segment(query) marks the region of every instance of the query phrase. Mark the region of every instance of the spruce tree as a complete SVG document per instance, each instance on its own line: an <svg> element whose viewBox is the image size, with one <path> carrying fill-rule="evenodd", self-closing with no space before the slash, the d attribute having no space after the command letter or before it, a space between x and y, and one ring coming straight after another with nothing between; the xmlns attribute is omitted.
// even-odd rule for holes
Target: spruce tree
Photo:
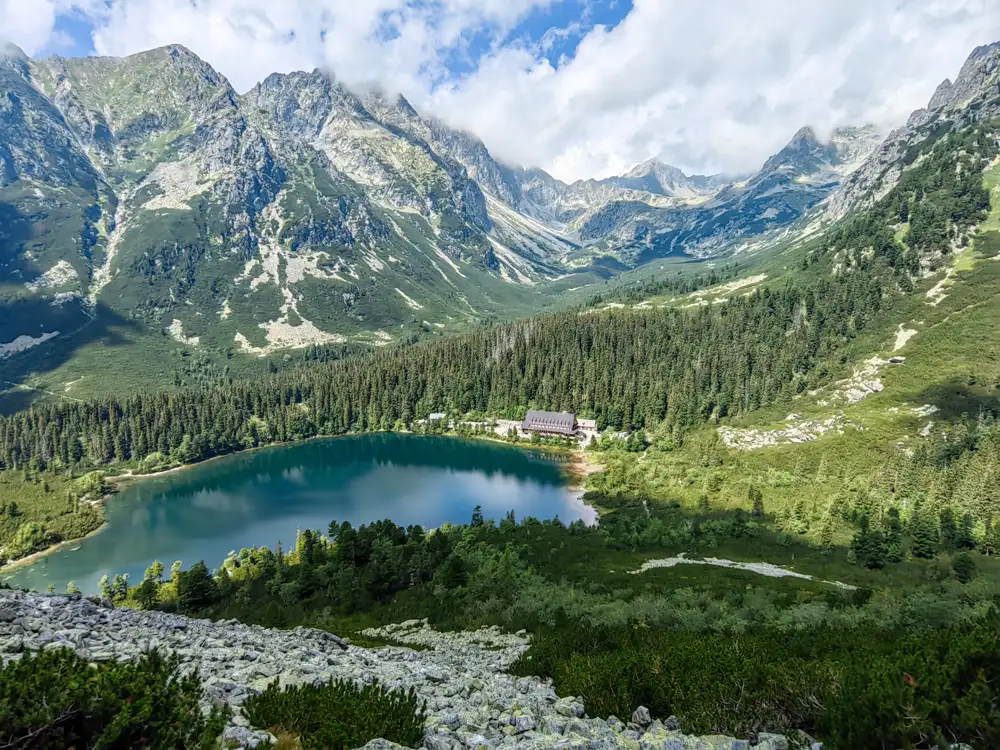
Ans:
<svg viewBox="0 0 1000 750"><path fill-rule="evenodd" d="M976 547L973 528L974 524L971 513L967 512L963 514L958 526L955 541L956 548L964 550L970 550Z"/></svg>
<svg viewBox="0 0 1000 750"><path fill-rule="evenodd" d="M930 517L924 514L918 514L916 518L911 546L912 553L916 558L931 559L936 556L939 544L938 527Z"/></svg>
<svg viewBox="0 0 1000 750"><path fill-rule="evenodd" d="M948 548L953 549L956 547L957 533L953 510L949 507L945 507L940 512L939 521L941 542Z"/></svg>
<svg viewBox="0 0 1000 750"><path fill-rule="evenodd" d="M956 577L962 584L966 584L975 578L977 574L977 566L972 556L969 552L963 551L955 555L952 565Z"/></svg>

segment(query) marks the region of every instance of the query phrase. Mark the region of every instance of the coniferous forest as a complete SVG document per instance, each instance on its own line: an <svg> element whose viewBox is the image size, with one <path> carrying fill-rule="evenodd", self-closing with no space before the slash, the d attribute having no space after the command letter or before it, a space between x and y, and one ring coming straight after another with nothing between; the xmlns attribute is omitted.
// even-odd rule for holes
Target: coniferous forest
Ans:
<svg viewBox="0 0 1000 750"><path fill-rule="evenodd" d="M407 428L432 412L516 419L528 408L574 411L597 419L598 427L635 433L631 440L598 444L607 466L590 482L591 498L606 512L595 527L508 517L496 524L477 513L469 524L428 531L383 521L358 528L332 520L325 532L303 530L292 550L257 548L170 571L157 562L137 587L121 576L105 582L103 596L121 605L285 626L305 624L334 630L425 616L441 627L531 629L533 646L516 666L518 673L551 676L559 693L584 696L593 713L625 715L641 702L662 718L675 713L686 729L752 736L763 730L818 735L831 747L921 747L960 741L991 748L999 743L997 625L1000 590L990 572L1000 539L996 484L1000 471L1000 428L988 412L957 418L915 450L895 452L874 476L850 477L850 467L830 465L767 473L772 487L800 492L792 511L775 512L770 497L751 482L735 510L714 484L725 468L732 477L745 465L728 455L705 422L747 416L827 384L856 354L850 346L907 299L927 272L949 263L951 254L972 241L991 204L981 173L1000 151L994 125L976 125L914 154L900 183L866 210L847 218L795 255L784 277L718 304L595 311L586 307L480 329L455 337L328 361L317 351L311 363L261 377L83 403L42 404L0 420L0 470L46 476L194 461L263 445L324 435ZM629 569L655 553L762 555L766 549L830 573L796 589L693 574L682 586ZM706 444L696 465L677 472L682 498L703 490L696 512L654 483L658 457L698 440ZM693 288L730 278L727 270L699 281L626 286L602 295L602 301ZM810 515L807 493L829 485L839 481L820 520ZM30 551L45 531L30 527L16 543ZM82 481L101 491L102 477L87 473ZM833 585L847 569L859 585ZM818 545L803 535L819 520Z"/></svg>

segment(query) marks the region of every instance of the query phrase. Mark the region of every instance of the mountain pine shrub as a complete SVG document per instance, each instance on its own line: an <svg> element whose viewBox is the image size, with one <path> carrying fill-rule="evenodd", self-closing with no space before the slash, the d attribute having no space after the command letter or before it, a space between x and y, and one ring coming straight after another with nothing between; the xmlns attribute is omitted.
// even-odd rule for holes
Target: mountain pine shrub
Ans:
<svg viewBox="0 0 1000 750"><path fill-rule="evenodd" d="M67 648L28 654L0 669L0 747L12 749L53 750L93 748L121 749L139 747L199 749L215 748L226 721L226 713L216 708L204 716L199 705L202 691L200 679L196 675L178 676L179 659L175 656L165 657L152 650L134 663L110 663L94 666Z"/></svg>
<svg viewBox="0 0 1000 750"><path fill-rule="evenodd" d="M250 697L244 706L244 714L253 726L279 733L297 735L303 750L347 750L364 745L372 739L381 738L407 746L416 746L423 738L423 704L418 704L417 694L412 688L407 692L389 690L375 682L359 689L352 681L339 680L317 685L297 685L281 688L276 679L263 693Z"/></svg>

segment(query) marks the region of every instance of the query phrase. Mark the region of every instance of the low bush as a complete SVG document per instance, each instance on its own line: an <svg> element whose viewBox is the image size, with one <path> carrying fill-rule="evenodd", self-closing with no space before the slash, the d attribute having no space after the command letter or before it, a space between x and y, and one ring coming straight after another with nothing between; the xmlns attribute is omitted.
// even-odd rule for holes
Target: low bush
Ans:
<svg viewBox="0 0 1000 750"><path fill-rule="evenodd" d="M227 714L217 708L205 715L198 704L203 691L197 675L178 676L178 657L164 657L155 651L145 654L136 663L111 663L93 666L67 648L28 654L0 669L0 747L15 750L26 749L105 748L109 749L142 747L214 749L226 722Z"/></svg>
<svg viewBox="0 0 1000 750"><path fill-rule="evenodd" d="M244 714L253 726L280 734L296 735L303 750L347 750L364 745L372 739L381 738L407 746L415 746L421 742L423 735L423 704L418 705L417 693L411 688L410 692L393 691L374 683L358 688L352 681L332 680L326 684L288 686L281 688L276 680L261 694L250 697L244 706Z"/></svg>
<svg viewBox="0 0 1000 750"><path fill-rule="evenodd" d="M531 648L514 667L515 674L551 676L559 693L581 696L590 714L626 716L638 705L646 705L655 716L677 715L686 732L751 736L759 731L790 732L800 729L822 739L826 748L915 748L964 742L975 748L1000 747L1000 716L995 707L1000 699L1000 616L995 610L977 623L912 633L866 627L785 631L766 627L737 636L707 632L696 633L638 628L589 628L566 624L534 636Z"/></svg>

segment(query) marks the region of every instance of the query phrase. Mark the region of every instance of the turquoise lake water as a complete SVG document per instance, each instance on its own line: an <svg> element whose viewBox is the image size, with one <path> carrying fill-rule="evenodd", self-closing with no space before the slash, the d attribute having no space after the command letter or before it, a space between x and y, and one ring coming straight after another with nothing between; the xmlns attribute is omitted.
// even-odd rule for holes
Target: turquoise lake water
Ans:
<svg viewBox="0 0 1000 750"><path fill-rule="evenodd" d="M569 491L561 457L499 444L445 437L392 434L374 434L317 440L237 454L131 484L105 505L107 523L97 534L62 548L4 577L12 584L41 590L52 583L59 592L72 580L86 593L96 592L101 576L128 572L133 585L141 581L145 568L156 558L167 566L179 559L186 568L200 560L216 568L231 550L281 542L286 550L293 546L298 529L326 530L331 520L349 521L355 525L387 518L403 526L418 524L430 529L446 522L467 523L476 505L481 505L486 518L500 519L511 509L519 517L595 520L595 513Z"/></svg>

